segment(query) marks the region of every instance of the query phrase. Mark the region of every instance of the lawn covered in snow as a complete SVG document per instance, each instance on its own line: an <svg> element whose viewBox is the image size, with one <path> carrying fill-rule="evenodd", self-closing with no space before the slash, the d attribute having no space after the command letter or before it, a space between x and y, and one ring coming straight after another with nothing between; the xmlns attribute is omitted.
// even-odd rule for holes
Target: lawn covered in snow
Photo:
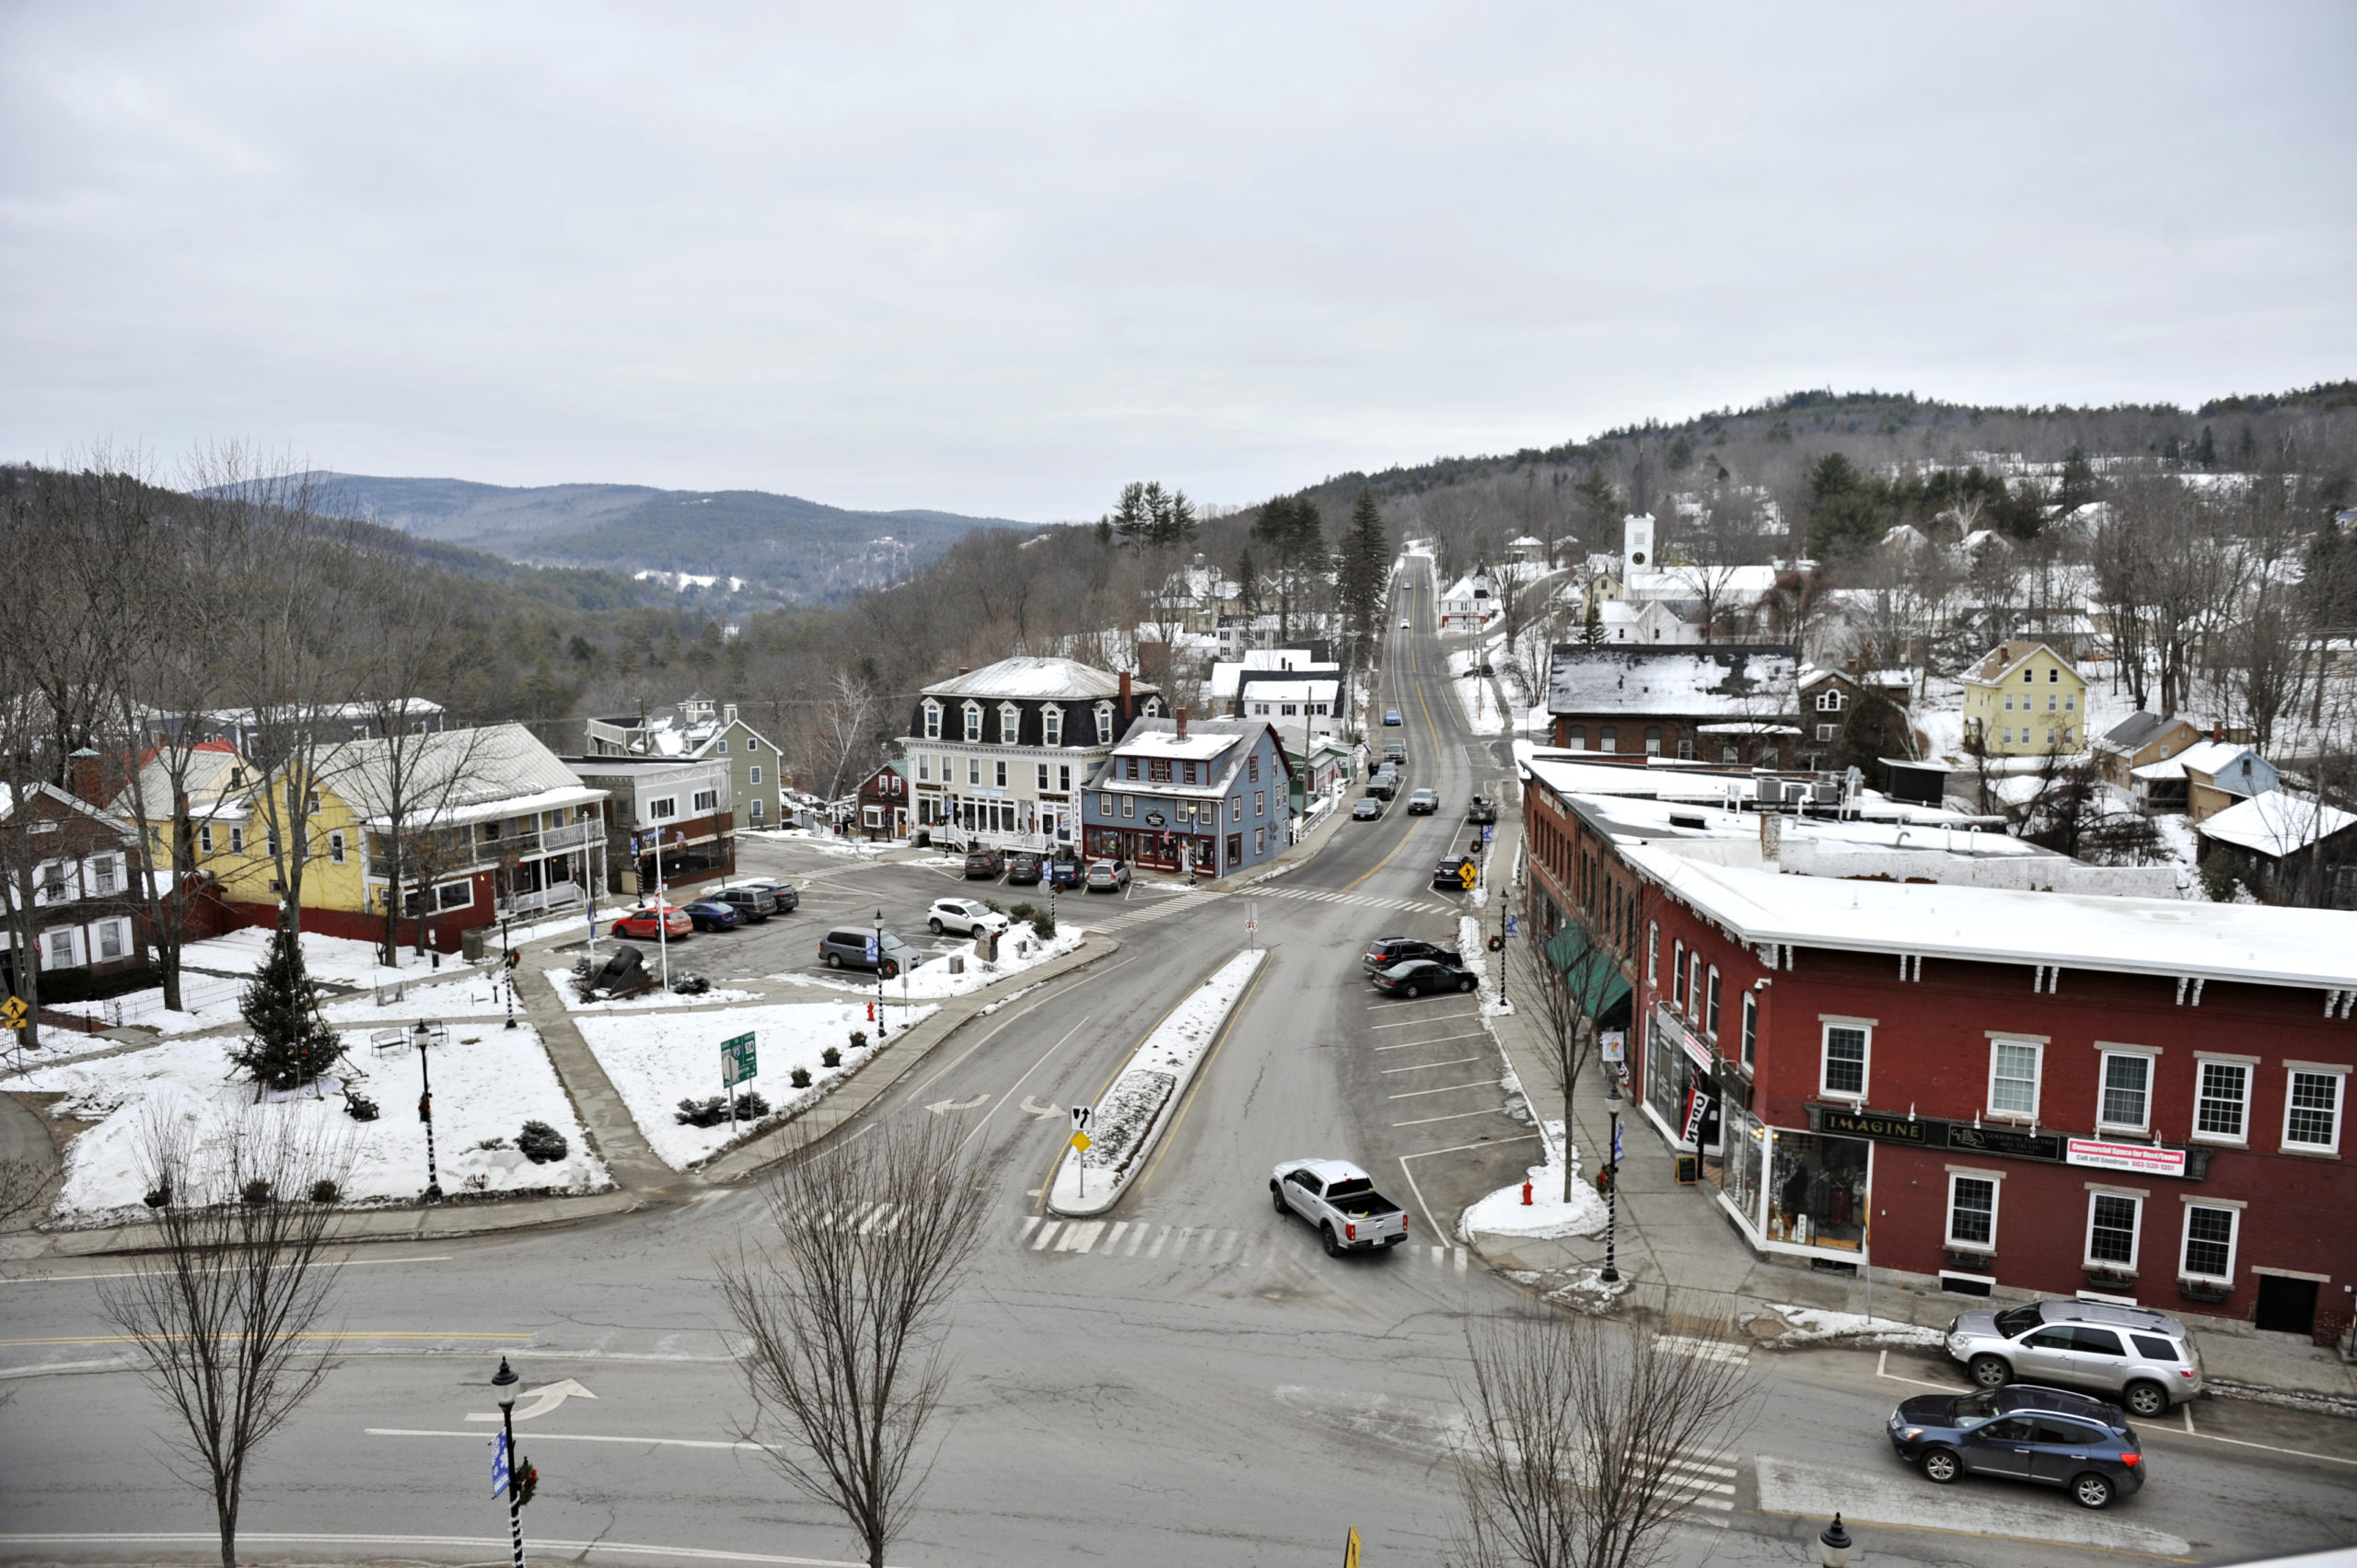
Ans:
<svg viewBox="0 0 2357 1568"><path fill-rule="evenodd" d="M181 956L183 1011L165 1010L161 987L129 993L109 1001L52 1005L55 1011L150 1028L169 1036L240 1023L239 1005L248 979L261 967L273 934L269 927L250 927L184 946ZM307 970L314 981L370 991L380 977L390 980L395 972L379 965L380 950L375 944L305 932L301 938ZM399 975L413 985L432 976L455 976L471 972L456 956L445 955L437 970L431 960L402 950Z"/></svg>
<svg viewBox="0 0 2357 1568"><path fill-rule="evenodd" d="M707 1099L722 1094L720 1047L723 1041L749 1032L755 1035L758 1076L736 1087L759 1092L772 1107L766 1124L783 1121L808 1106L875 1052L875 1030L861 1002L734 1007L723 1012L678 1011L621 1016L582 1016L576 1026L657 1156L674 1168L685 1169L721 1149L731 1139L730 1126L693 1127L676 1121L677 1107L683 1098ZM937 1009L893 1010L891 1025L896 1035ZM809 1070L812 1082L804 1089L793 1088L790 1076L796 1066ZM853 1052L849 1038L853 1029L869 1035L869 1050ZM829 1045L842 1049L840 1066L823 1066L822 1052Z"/></svg>
<svg viewBox="0 0 2357 1568"><path fill-rule="evenodd" d="M1458 1223L1458 1239L1469 1242L1474 1235L1522 1238L1557 1238L1600 1234L1607 1219L1605 1202L1583 1173L1575 1149L1571 1154L1571 1199L1565 1201L1562 1121L1551 1121L1545 1128L1546 1164L1527 1169L1532 1202L1523 1204L1521 1183L1495 1191L1465 1210Z"/></svg>
<svg viewBox="0 0 2357 1568"><path fill-rule="evenodd" d="M257 1116L292 1119L324 1134L350 1139L354 1163L343 1192L347 1202L413 1200L426 1186L425 1128L414 1112L421 1083L419 1056L408 1044L378 1053L355 1031L345 1035L348 1071L318 1086L321 1092L256 1106L254 1086L228 1061L226 1037L184 1038L109 1058L51 1066L0 1082L0 1089L64 1094L51 1115L94 1123L67 1144L64 1184L52 1214L69 1224L109 1224L145 1217L139 1156L149 1114L183 1119L201 1148L240 1121ZM430 1051L438 1174L446 1194L547 1190L586 1193L611 1185L605 1166L588 1149L581 1128L537 1034L523 1023L513 1031L484 1021L451 1028L448 1046ZM511 1145L527 1120L544 1121L567 1138L567 1158L535 1166ZM379 1117L365 1123L349 1117L340 1089L346 1081L378 1104ZM476 1145L498 1138L512 1146L491 1151Z"/></svg>
<svg viewBox="0 0 2357 1568"><path fill-rule="evenodd" d="M591 1014L726 1005L760 999L757 993L716 987L702 994L685 995L656 989L638 996L591 1002L581 1001L575 989L575 974L569 967L544 969L542 974L568 1011ZM645 967L648 973L659 980L659 965L651 959ZM687 967L679 964L672 969L675 976Z"/></svg>

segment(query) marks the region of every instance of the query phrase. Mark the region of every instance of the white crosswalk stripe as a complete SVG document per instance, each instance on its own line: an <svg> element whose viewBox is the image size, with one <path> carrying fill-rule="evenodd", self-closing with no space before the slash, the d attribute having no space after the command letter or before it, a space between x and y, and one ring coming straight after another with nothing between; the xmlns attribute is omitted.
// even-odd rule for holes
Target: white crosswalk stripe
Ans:
<svg viewBox="0 0 2357 1568"><path fill-rule="evenodd" d="M1299 1251L1303 1238L1283 1229L1254 1235L1215 1226L1175 1226L1150 1221L1066 1220L1025 1214L1011 1238L1014 1249L1039 1254L1066 1254L1092 1258L1188 1262L1215 1268L1235 1266L1263 1267ZM1419 1266L1442 1273L1469 1274L1469 1253L1463 1247L1411 1242L1401 1244L1399 1250ZM1317 1245L1315 1237L1306 1238L1309 1248Z"/></svg>
<svg viewBox="0 0 2357 1568"><path fill-rule="evenodd" d="M1670 1497L1701 1511L1689 1522L1722 1528L1728 1527L1727 1516L1734 1511L1737 1476L1737 1457L1731 1449L1704 1452L1678 1450L1661 1457Z"/></svg>
<svg viewBox="0 0 2357 1568"><path fill-rule="evenodd" d="M1659 1334L1655 1342L1658 1348L1692 1358L1719 1361L1747 1366L1750 1353L1749 1346L1713 1340L1702 1340L1681 1335Z"/></svg>

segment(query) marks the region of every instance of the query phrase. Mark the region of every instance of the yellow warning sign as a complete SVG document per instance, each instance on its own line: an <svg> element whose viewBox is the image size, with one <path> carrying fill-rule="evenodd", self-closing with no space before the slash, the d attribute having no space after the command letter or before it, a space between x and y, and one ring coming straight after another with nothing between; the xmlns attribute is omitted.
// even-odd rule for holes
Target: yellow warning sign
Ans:
<svg viewBox="0 0 2357 1568"><path fill-rule="evenodd" d="M1084 1153L1091 1146L1092 1141L1085 1132L1074 1132L1069 1141L1071 1148Z"/></svg>
<svg viewBox="0 0 2357 1568"><path fill-rule="evenodd" d="M1469 861L1461 865L1459 874L1460 881L1464 889L1470 890L1476 887L1479 874L1478 867L1475 863Z"/></svg>
<svg viewBox="0 0 2357 1568"><path fill-rule="evenodd" d="M1361 1551L1361 1542L1355 1528L1352 1527L1348 1532L1344 1568L1360 1568Z"/></svg>

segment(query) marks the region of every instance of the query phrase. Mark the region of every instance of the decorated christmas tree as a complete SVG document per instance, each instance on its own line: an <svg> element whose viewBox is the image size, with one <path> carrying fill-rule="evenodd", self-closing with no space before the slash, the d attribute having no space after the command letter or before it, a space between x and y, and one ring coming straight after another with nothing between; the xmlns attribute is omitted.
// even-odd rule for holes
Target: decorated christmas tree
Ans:
<svg viewBox="0 0 2357 1568"><path fill-rule="evenodd" d="M305 966L298 936L291 923L284 923L274 930L267 956L241 999L241 1012L252 1033L231 1048L232 1059L266 1091L297 1088L323 1075L343 1054L340 1040L320 1016Z"/></svg>

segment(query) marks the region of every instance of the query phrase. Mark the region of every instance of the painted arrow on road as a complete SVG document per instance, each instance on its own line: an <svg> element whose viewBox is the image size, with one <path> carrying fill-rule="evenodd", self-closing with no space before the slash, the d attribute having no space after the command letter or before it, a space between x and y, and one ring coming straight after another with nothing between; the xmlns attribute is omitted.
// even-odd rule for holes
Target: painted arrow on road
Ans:
<svg viewBox="0 0 2357 1568"><path fill-rule="evenodd" d="M1026 1097L1020 1107L1025 1112L1038 1118L1045 1119L1065 1114L1062 1107L1039 1104L1034 1097Z"/></svg>
<svg viewBox="0 0 2357 1568"><path fill-rule="evenodd" d="M924 1108L934 1114L942 1114L970 1109L984 1104L990 1098L986 1092L965 1101L946 1100L930 1103Z"/></svg>
<svg viewBox="0 0 2357 1568"><path fill-rule="evenodd" d="M598 1397L576 1381L567 1379L527 1391L514 1412L515 1421L528 1421L554 1410L569 1398L575 1397L595 1400ZM471 1422L496 1422L501 1420L500 1411L488 1413L470 1413L465 1418Z"/></svg>

